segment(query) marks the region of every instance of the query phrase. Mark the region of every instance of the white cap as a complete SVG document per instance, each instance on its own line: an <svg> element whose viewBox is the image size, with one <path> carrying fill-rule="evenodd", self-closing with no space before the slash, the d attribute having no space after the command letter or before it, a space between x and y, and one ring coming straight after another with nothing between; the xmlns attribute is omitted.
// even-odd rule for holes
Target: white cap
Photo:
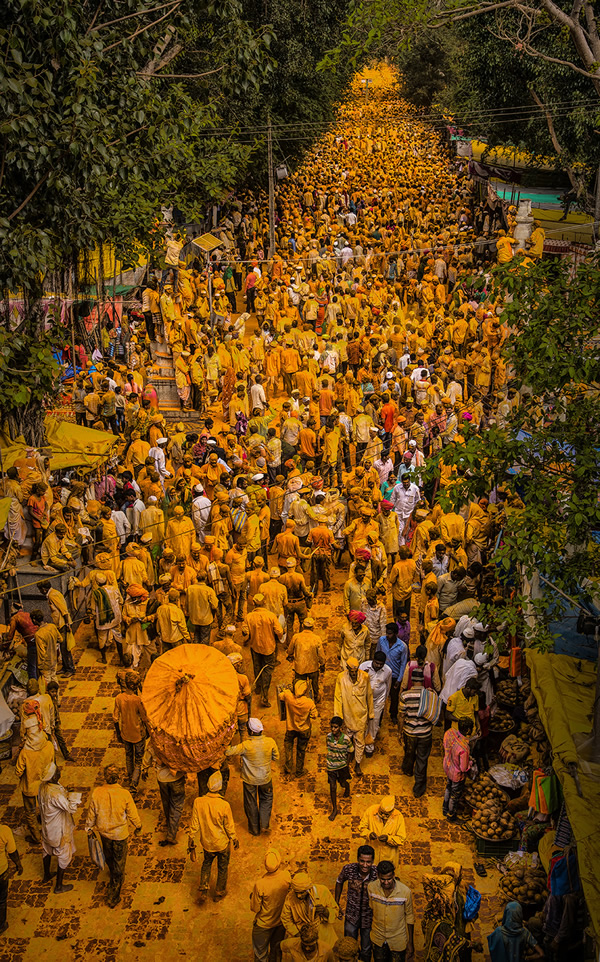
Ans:
<svg viewBox="0 0 600 962"><path fill-rule="evenodd" d="M157 439L157 444L159 445L168 443L168 438L164 437L161 437Z"/></svg>
<svg viewBox="0 0 600 962"><path fill-rule="evenodd" d="M264 728L263 724L261 720L257 718L250 718L247 723L249 731L256 734L263 732Z"/></svg>

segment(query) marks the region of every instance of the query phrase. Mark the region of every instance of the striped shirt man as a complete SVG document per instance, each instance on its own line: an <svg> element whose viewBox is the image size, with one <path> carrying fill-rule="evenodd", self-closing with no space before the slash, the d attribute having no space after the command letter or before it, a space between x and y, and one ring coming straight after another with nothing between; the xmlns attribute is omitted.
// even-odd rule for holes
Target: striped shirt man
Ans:
<svg viewBox="0 0 600 962"><path fill-rule="evenodd" d="M371 932L371 942L379 948L386 944L393 953L401 953L406 950L408 943L408 925L414 925L414 916L411 890L397 878L391 892L387 893L383 890L380 879L370 883L368 887L369 902L373 913L373 920Z"/></svg>
<svg viewBox="0 0 600 962"><path fill-rule="evenodd" d="M398 711L404 715L404 723L403 730L406 735L414 737L427 737L431 736L432 730L432 723L426 719L418 716L418 712L421 698L422 687L413 687L399 696Z"/></svg>

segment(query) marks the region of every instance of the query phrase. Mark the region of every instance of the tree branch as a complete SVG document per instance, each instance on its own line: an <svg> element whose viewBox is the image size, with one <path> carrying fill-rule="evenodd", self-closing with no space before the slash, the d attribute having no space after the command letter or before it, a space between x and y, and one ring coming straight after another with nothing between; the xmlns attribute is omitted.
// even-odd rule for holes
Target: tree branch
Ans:
<svg viewBox="0 0 600 962"><path fill-rule="evenodd" d="M178 79L182 78L189 79L194 79L201 78L218 73L224 69L226 65L223 65L218 68L203 73L191 74L146 74L145 72L141 72L137 75L152 77L158 79Z"/></svg>
<svg viewBox="0 0 600 962"><path fill-rule="evenodd" d="M164 15L157 20L140 28L132 34L117 41L116 42L105 47L103 53L107 52L123 43L133 40L139 35L153 28L172 14L177 7L181 4L182 0L177 0Z"/></svg>
<svg viewBox="0 0 600 962"><path fill-rule="evenodd" d="M100 0L93 17L91 22L86 32L86 36L93 30L97 19L104 2L104 0Z"/></svg>
<svg viewBox="0 0 600 962"><path fill-rule="evenodd" d="M552 57L534 48L525 42L520 42L523 49L530 57L542 59L547 62L553 63L567 67L591 80L596 85L600 85L600 74L595 74L586 69L579 67L573 63L559 58Z"/></svg>
<svg viewBox="0 0 600 962"><path fill-rule="evenodd" d="M12 212L8 217L9 221L18 215L31 200L33 197L48 178L50 174L50 170L48 170L42 177L17 209Z"/></svg>
<svg viewBox="0 0 600 962"><path fill-rule="evenodd" d="M586 33L588 37L590 45L596 59L600 61L600 38L599 38L597 25L592 5L590 2L584 2L584 12L587 25L587 29Z"/></svg>
<svg viewBox="0 0 600 962"><path fill-rule="evenodd" d="M573 21L576 21L579 17L583 4L583 0L574 0L571 10L570 16Z"/></svg>
<svg viewBox="0 0 600 962"><path fill-rule="evenodd" d="M139 132L147 129L149 125L146 124L135 129L125 134L121 137L114 140L106 144L107 147L111 147L116 145Z"/></svg>
<svg viewBox="0 0 600 962"><path fill-rule="evenodd" d="M138 75L150 78L165 66L167 66L183 49L183 44L174 44L167 54L155 61L151 61Z"/></svg>
<svg viewBox="0 0 600 962"><path fill-rule="evenodd" d="M533 88L530 88L531 96L535 102L543 112L545 116L551 140L557 154L560 158L564 153L563 148L558 139L551 114L548 108L542 102ZM573 187L577 192L578 198L583 192L587 204L587 191L584 184L570 165L565 164L565 170Z"/></svg>
<svg viewBox="0 0 600 962"><path fill-rule="evenodd" d="M153 52L154 56L138 74L148 78L166 66L180 53L183 48L183 44L176 42L169 46L176 33L175 28L170 24L163 39L156 44Z"/></svg>
<svg viewBox="0 0 600 962"><path fill-rule="evenodd" d="M151 8L146 9L105 22L89 28L88 32L94 31L98 31L104 28L130 19L135 18L163 9L168 6L177 5L181 0L167 0L167 2ZM102 3L101 3L92 23L94 23Z"/></svg>
<svg viewBox="0 0 600 962"><path fill-rule="evenodd" d="M495 3L477 5L473 7L468 7L459 13L449 15L445 12L435 15L431 23L432 28L437 29L452 23L482 15L488 12L503 8L516 6L515 0L501 0L501 2Z"/></svg>

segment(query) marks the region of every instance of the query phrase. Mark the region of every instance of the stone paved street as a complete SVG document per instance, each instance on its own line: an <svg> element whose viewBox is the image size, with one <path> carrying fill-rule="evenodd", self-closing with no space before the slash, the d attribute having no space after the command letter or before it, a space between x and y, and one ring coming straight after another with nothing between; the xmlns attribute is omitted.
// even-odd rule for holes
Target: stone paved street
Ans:
<svg viewBox="0 0 600 962"><path fill-rule="evenodd" d="M186 856L186 830L196 789L191 776L177 844L168 857L159 845L162 811L154 774L142 785L136 801L143 824L143 836L131 839L121 903L112 912L104 903L108 872L100 872L89 859L84 824L87 799L105 764L115 762L124 770L124 752L115 737L111 716L116 687L116 653L102 666L89 629L83 625L78 634L78 668L76 678L62 685L61 719L74 760L63 765L63 783L71 790L81 791L85 797L77 821L77 854L67 872L75 890L60 897L42 882L41 850L25 843L20 793L16 786L13 766L5 763L0 778L0 818L13 828L23 857L24 876L11 878L9 897L10 932L0 939L1 962L38 962L41 957L77 961L163 960L166 952L177 958L197 958L201 943L201 958L217 962L250 962L252 916L247 903L253 882L263 872L263 856L270 845L277 847L292 870L307 867L314 880L333 889L340 865L356 856L358 823L364 810L384 794L394 793L406 820L407 837L400 860L400 875L412 889L418 914L424 905L420 874L438 869L451 857L463 863L465 883L474 882L484 895L479 928L488 933L502 903L496 893L498 873L491 870L487 879L476 878L473 868L475 853L472 837L466 830L441 818L441 797L444 781L441 765L441 730L437 729L431 760L428 796L419 800L412 798L412 780L400 774L401 752L397 736L385 719L375 756L364 763L365 778L351 781L352 798L340 802L340 817L331 824L328 788L324 767L324 736L331 712L341 618L341 574L335 578L332 593L318 597L312 608L317 630L326 640L327 669L323 697L306 760L307 774L298 780L275 773L275 799L271 839L253 837L247 832L239 773L234 765L227 793L240 839L240 849L232 854L227 898L218 904L195 905L200 863L192 864ZM256 711L281 747L285 726L274 708ZM284 657L274 676L275 684L289 680L290 670ZM248 652L244 653L245 669L252 675ZM417 947L422 945L421 930L416 924Z"/></svg>

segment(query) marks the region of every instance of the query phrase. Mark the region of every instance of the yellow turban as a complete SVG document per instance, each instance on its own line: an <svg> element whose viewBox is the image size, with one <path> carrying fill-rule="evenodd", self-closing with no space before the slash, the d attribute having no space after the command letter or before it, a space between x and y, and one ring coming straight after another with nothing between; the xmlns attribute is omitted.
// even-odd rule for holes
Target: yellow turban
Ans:
<svg viewBox="0 0 600 962"><path fill-rule="evenodd" d="M295 893L300 893L306 891L312 887L312 881L307 872L298 872L292 877L291 884Z"/></svg>
<svg viewBox="0 0 600 962"><path fill-rule="evenodd" d="M267 872L274 873L279 867L282 861L280 853L275 849L270 849L265 856L265 862L264 862Z"/></svg>
<svg viewBox="0 0 600 962"><path fill-rule="evenodd" d="M451 618L445 618L437 623L432 630L427 640L427 646L431 649L435 647L441 648L445 643L448 635L456 627L456 621Z"/></svg>

